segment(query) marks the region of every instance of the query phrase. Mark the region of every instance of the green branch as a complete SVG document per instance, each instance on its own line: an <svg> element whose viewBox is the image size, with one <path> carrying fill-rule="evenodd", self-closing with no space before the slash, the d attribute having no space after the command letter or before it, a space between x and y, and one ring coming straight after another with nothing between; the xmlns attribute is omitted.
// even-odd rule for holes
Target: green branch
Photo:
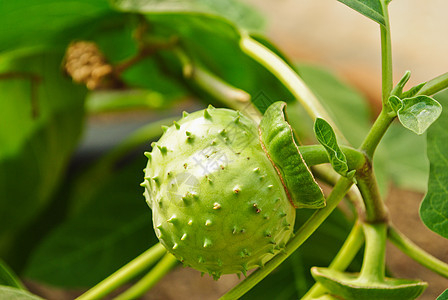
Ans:
<svg viewBox="0 0 448 300"><path fill-rule="evenodd" d="M410 240L402 233L392 226L390 226L388 233L389 240L399 249L404 253L417 262L425 267L442 276L448 279L448 264L436 258L415 244Z"/></svg>
<svg viewBox="0 0 448 300"><path fill-rule="evenodd" d="M393 87L393 81L392 58L390 26L388 8L388 0L380 0L383 12L385 22L385 26L380 26L381 36L381 48L382 70L382 97L383 109L389 106L388 104L388 100L391 91Z"/></svg>
<svg viewBox="0 0 448 300"><path fill-rule="evenodd" d="M327 200L327 204L324 208L317 210L295 234L293 238L288 242L283 252L281 252L273 258L262 268L258 269L222 297L220 298L221 300L232 299L238 299L267 276L304 243L325 220L331 213L350 188L352 184L352 181L342 177L335 186Z"/></svg>
<svg viewBox="0 0 448 300"><path fill-rule="evenodd" d="M339 138L347 143L346 139L333 121L328 113L316 97L295 71L287 63L266 47L250 37L250 36L243 34L240 41L240 46L243 51L270 71L293 95L302 105L314 121L317 118L325 119L332 127Z"/></svg>
<svg viewBox="0 0 448 300"><path fill-rule="evenodd" d="M161 258L166 251L164 247L159 243L146 251L126 265L108 277L91 289L76 299L77 300L88 300L99 299L107 295L142 272L153 264L159 259Z"/></svg>
<svg viewBox="0 0 448 300"><path fill-rule="evenodd" d="M305 161L308 166L312 166L325 163L329 163L329 159L326 149L321 145L308 145L304 146L299 146L299 151L302 155ZM362 152L358 150L348 146L339 146L346 157L349 169L354 170L361 168L365 163L365 158Z"/></svg>
<svg viewBox="0 0 448 300"><path fill-rule="evenodd" d="M174 256L169 253L167 253L163 258L152 270L133 286L117 297L116 296L115 300L127 300L138 299L142 296L149 290L173 268L179 262Z"/></svg>

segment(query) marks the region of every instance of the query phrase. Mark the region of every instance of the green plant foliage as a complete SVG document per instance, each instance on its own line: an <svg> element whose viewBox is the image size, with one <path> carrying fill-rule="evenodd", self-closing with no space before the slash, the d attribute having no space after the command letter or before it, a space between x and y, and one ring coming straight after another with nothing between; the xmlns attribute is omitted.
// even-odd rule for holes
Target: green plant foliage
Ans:
<svg viewBox="0 0 448 300"><path fill-rule="evenodd" d="M314 129L316 137L320 144L322 144L326 150L331 164L334 170L338 173L343 176L347 176L348 167L346 158L344 154L339 147L335 134L330 124L323 119L317 118L315 122Z"/></svg>
<svg viewBox="0 0 448 300"><path fill-rule="evenodd" d="M437 101L430 97L422 95L410 98L401 99L393 95L389 100L391 106L397 114L400 121L403 126L419 135L424 133L429 126L440 116L442 109L441 105Z"/></svg>
<svg viewBox="0 0 448 300"><path fill-rule="evenodd" d="M351 274L325 268L321 268L313 267L311 272L314 278L333 294L340 296L347 300L356 300L360 299L371 300L381 300L385 299L396 300L408 300L415 299L427 288L427 283L422 281L414 280L387 278L382 282L364 281L358 280L358 274Z"/></svg>
<svg viewBox="0 0 448 300"><path fill-rule="evenodd" d="M448 289L446 290L440 295L438 297L436 300L447 300L448 298Z"/></svg>
<svg viewBox="0 0 448 300"><path fill-rule="evenodd" d="M94 285L155 243L156 239L151 229L151 215L142 195L142 190L139 186L141 179L141 167L145 162L145 157L134 160L133 163L102 180L91 182L92 187L96 189L94 193L89 194L91 201L84 199L74 199L80 201L88 203L80 212L67 220L57 228L41 243L33 254L25 273L30 278L58 286L71 287L86 287Z"/></svg>
<svg viewBox="0 0 448 300"><path fill-rule="evenodd" d="M448 130L448 111L445 109L439 119L429 128L427 136L427 153L430 164L430 170L428 184L428 190L420 208L420 217L428 228L446 238L448 238L448 192L447 188L448 184ZM448 107L448 93L443 93L438 98L444 107Z"/></svg>
<svg viewBox="0 0 448 300"><path fill-rule="evenodd" d="M15 1L2 1L0 5L0 28L2 28L0 35L0 51L15 49L22 47L37 46L44 45L54 47L56 42L60 46L64 47L70 39L67 35L61 34L74 26L87 22L100 16L111 12L109 4L107 0L70 0L62 2L54 0L44 0L32 4L26 0L19 0Z"/></svg>
<svg viewBox="0 0 448 300"><path fill-rule="evenodd" d="M23 285L17 275L1 260L0 261L0 286L7 286L14 287L20 289L24 289Z"/></svg>
<svg viewBox="0 0 448 300"><path fill-rule="evenodd" d="M383 26L386 26L384 15L382 9L380 0L337 0L346 5L365 16L378 23ZM391 1L387 1L388 4Z"/></svg>
<svg viewBox="0 0 448 300"><path fill-rule="evenodd" d="M238 25L238 27L250 30L259 30L264 23L263 19L254 9L247 6L240 1L236 0L225 0L221 1L205 0L143 0L112 0L111 3L116 9L128 12L150 13L199 14L209 14L223 17Z"/></svg>
<svg viewBox="0 0 448 300"><path fill-rule="evenodd" d="M2 299L15 300L43 300L43 298L41 298L26 291L12 287L6 286L1 286L0 284L0 298Z"/></svg>
<svg viewBox="0 0 448 300"><path fill-rule="evenodd" d="M78 140L81 130L84 112L83 108L85 92L84 88L75 86L61 74L60 69L61 53L53 52L6 60L0 60L0 72L5 75L0 81L0 93L2 101L0 101L0 158L0 254L6 255L17 231L39 214L48 202L51 195L65 169L68 160ZM37 111L37 116L33 117L33 103ZM33 81L31 76L37 80Z"/></svg>

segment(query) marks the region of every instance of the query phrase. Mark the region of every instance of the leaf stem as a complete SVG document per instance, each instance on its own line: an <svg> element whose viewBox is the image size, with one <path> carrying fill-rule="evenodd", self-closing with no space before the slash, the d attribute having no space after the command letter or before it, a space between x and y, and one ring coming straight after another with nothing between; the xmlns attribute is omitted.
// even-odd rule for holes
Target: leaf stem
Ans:
<svg viewBox="0 0 448 300"><path fill-rule="evenodd" d="M240 42L240 46L243 51L244 52L262 65L278 78L283 84L303 106L308 114L314 120L317 118L325 119L332 127L338 137L346 142L346 140L341 132L337 127L326 110L308 87L293 69L283 60L266 47L250 37L246 34L242 34Z"/></svg>
<svg viewBox="0 0 448 300"><path fill-rule="evenodd" d="M381 38L381 48L382 70L382 97L383 109L389 106L388 103L388 99L391 91L393 87L393 80L392 57L391 43L390 26L387 0L380 0L383 12L385 22L385 26L380 26Z"/></svg>
<svg viewBox="0 0 448 300"><path fill-rule="evenodd" d="M419 247L410 240L402 233L397 229L391 225L389 227L388 234L389 240L399 249L404 253L417 262L425 267L442 276L448 279L448 264L438 259Z"/></svg>
<svg viewBox="0 0 448 300"><path fill-rule="evenodd" d="M352 181L346 178L342 177L337 183L328 198L326 207L318 210L313 214L301 228L296 232L294 237L288 242L283 252L281 252L273 258L262 268L258 269L222 297L220 298L221 300L232 299L238 299L267 276L306 241L311 234L320 226L336 207L341 200L352 185Z"/></svg>
<svg viewBox="0 0 448 300"><path fill-rule="evenodd" d="M365 282L383 282L385 274L385 254L387 231L387 223L378 223L374 224L364 223L363 228L365 237L366 245L364 253L364 257L361 271L358 280Z"/></svg>
<svg viewBox="0 0 448 300"><path fill-rule="evenodd" d="M448 88L448 72L445 73L436 77L431 80L428 81L417 94L418 95L425 95L430 96L437 93L438 92L447 88Z"/></svg>
<svg viewBox="0 0 448 300"><path fill-rule="evenodd" d="M179 261L171 254L167 253L157 265L146 275L139 281L134 285L122 294L115 298L115 300L126 300L139 299L143 295L150 289L172 269Z"/></svg>
<svg viewBox="0 0 448 300"><path fill-rule="evenodd" d="M75 300L85 300L98 299L103 297L107 295L123 284L127 282L156 262L166 251L164 247L159 243L149 249L114 273L80 296Z"/></svg>
<svg viewBox="0 0 448 300"><path fill-rule="evenodd" d="M361 223L357 220L352 229L338 253L335 257L331 263L328 268L334 270L341 271L345 271L359 251L364 242L364 238ZM318 297L324 294L326 290L320 283L315 283L312 287L300 300L310 300Z"/></svg>

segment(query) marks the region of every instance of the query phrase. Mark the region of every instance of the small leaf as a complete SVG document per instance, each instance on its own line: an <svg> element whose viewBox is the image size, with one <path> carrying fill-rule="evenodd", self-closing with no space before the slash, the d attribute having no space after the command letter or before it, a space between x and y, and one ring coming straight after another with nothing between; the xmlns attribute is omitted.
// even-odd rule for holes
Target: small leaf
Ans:
<svg viewBox="0 0 448 300"><path fill-rule="evenodd" d="M406 128L418 134L424 133L429 126L440 116L442 109L441 105L437 101L432 98L428 96L416 96L418 97L408 98L402 99L402 107L398 111L398 117L402 125Z"/></svg>
<svg viewBox="0 0 448 300"><path fill-rule="evenodd" d="M332 166L336 172L343 176L347 176L348 167L346 158L344 154L339 147L336 138L335 134L329 123L322 119L317 118L315 122L314 129L317 139L323 145L326 150L330 160Z"/></svg>
<svg viewBox="0 0 448 300"><path fill-rule="evenodd" d="M448 171L448 111L444 110L442 116L431 127L428 131L427 138L427 155L430 162L430 172L428 184L428 191L420 207L420 216L422 220L428 228L446 238L448 238ZM448 98L445 92L446 97L439 99L448 104Z"/></svg>
<svg viewBox="0 0 448 300"><path fill-rule="evenodd" d="M446 289L442 294L438 296L436 300L448 300L448 289Z"/></svg>
<svg viewBox="0 0 448 300"><path fill-rule="evenodd" d="M414 97L426 84L426 82L423 82L411 88L407 91L401 94L403 98L407 98Z"/></svg>
<svg viewBox="0 0 448 300"><path fill-rule="evenodd" d="M405 85L409 80L411 75L411 73L410 71L406 71L404 75L393 89L391 92L391 95L401 96Z"/></svg>
<svg viewBox="0 0 448 300"><path fill-rule="evenodd" d="M391 107L397 114L400 109L401 109L403 105L402 101L399 97L395 96L391 96L388 100Z"/></svg>
<svg viewBox="0 0 448 300"><path fill-rule="evenodd" d="M20 280L16 274L14 274L12 270L0 259L0 285L9 286L14 287L20 289L24 289L24 288Z"/></svg>
<svg viewBox="0 0 448 300"><path fill-rule="evenodd" d="M43 300L43 299L26 291L11 287L4 286L0 286L0 299L19 300Z"/></svg>
<svg viewBox="0 0 448 300"><path fill-rule="evenodd" d="M337 0L346 5L383 26L386 26L385 20L382 9L381 5L380 0Z"/></svg>

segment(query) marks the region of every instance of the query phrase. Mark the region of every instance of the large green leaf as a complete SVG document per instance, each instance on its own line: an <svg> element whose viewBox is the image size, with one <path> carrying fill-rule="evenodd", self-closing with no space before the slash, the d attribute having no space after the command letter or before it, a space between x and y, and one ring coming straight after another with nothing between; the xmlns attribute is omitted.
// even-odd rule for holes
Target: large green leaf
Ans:
<svg viewBox="0 0 448 300"><path fill-rule="evenodd" d="M219 1L209 0L112 0L111 3L119 10L146 13L169 13L204 14L209 14L221 16L231 21L240 27L251 30L259 30L264 23L262 17L251 8L238 0L223 0Z"/></svg>
<svg viewBox="0 0 448 300"><path fill-rule="evenodd" d="M430 163L430 173L428 183L428 190L420 208L420 217L428 228L446 238L448 238L448 160L448 108L448 93L445 93L437 98L445 108L437 121L428 129L427 140L427 153Z"/></svg>
<svg viewBox="0 0 448 300"><path fill-rule="evenodd" d="M88 203L80 212L67 220L52 232L39 246L32 256L25 273L30 278L54 285L68 287L88 287L97 283L131 260L157 241L152 228L151 211L147 206L142 195L142 190L139 184L142 180L142 167L146 164L143 156L115 173L92 182L90 188L96 191L87 195L88 199L82 199L83 194L77 194L79 198L73 200Z"/></svg>
<svg viewBox="0 0 448 300"><path fill-rule="evenodd" d="M14 287L20 289L24 289L23 285L17 275L1 260L0 261L0 285L9 286Z"/></svg>
<svg viewBox="0 0 448 300"><path fill-rule="evenodd" d="M67 0L62 2L55 0L43 0L35 2L31 2L26 0L17 0L15 1L1 1L0 4L0 37L0 51L8 50L23 47L41 45L50 45L53 47L55 43L59 43L66 44L70 37L66 36L70 27L81 24L111 11L107 0Z"/></svg>
<svg viewBox="0 0 448 300"><path fill-rule="evenodd" d="M383 26L386 26L385 20L382 9L380 0L337 0L346 5L365 16L378 23Z"/></svg>
<svg viewBox="0 0 448 300"><path fill-rule="evenodd" d="M1 255L5 255L12 243L18 230L39 214L45 206L65 169L69 157L76 146L82 128L85 89L75 86L63 76L60 69L62 53L54 52L6 60L0 56L0 71L4 76L0 82L0 251ZM33 119L32 112L32 102L37 103L38 115ZM30 74L39 80L33 82L30 78Z"/></svg>
<svg viewBox="0 0 448 300"><path fill-rule="evenodd" d="M26 291L12 287L6 286L0 286L0 299L15 300L43 300L43 299Z"/></svg>

